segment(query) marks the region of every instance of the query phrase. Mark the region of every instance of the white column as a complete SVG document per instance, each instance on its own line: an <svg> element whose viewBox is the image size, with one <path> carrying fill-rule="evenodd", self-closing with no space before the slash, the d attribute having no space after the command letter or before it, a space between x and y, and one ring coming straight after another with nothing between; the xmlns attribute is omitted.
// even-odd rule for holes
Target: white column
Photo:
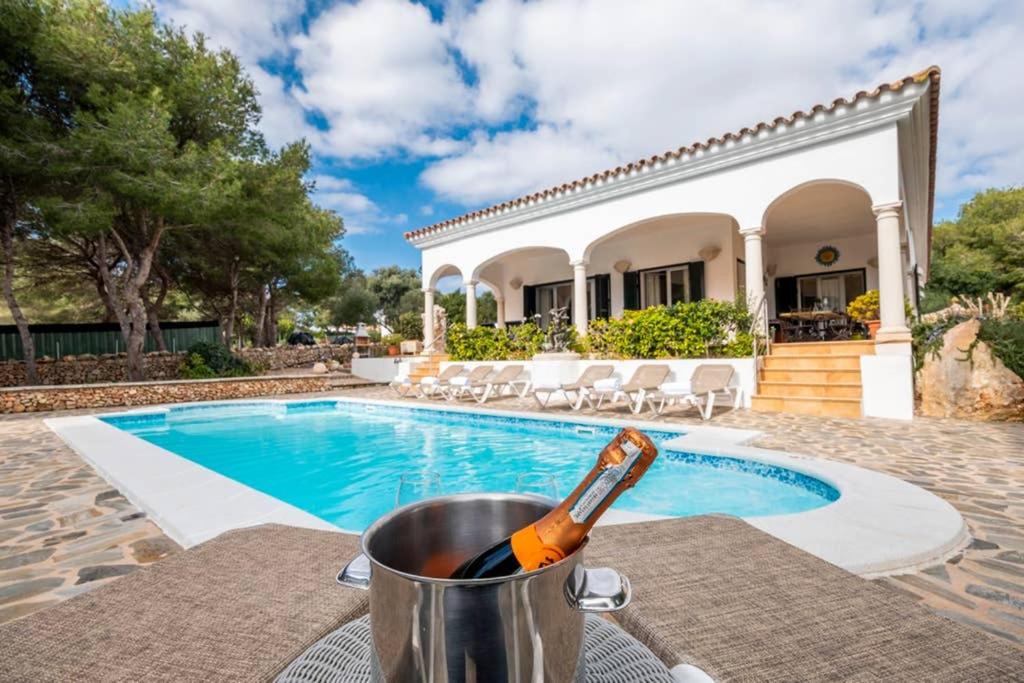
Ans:
<svg viewBox="0 0 1024 683"><path fill-rule="evenodd" d="M901 201L872 207L876 217L877 230L880 313L881 325L876 337L877 343L909 342L911 338L909 329L906 324L904 305L904 278L901 252L900 233L900 217Z"/></svg>
<svg viewBox="0 0 1024 683"><path fill-rule="evenodd" d="M758 226L752 228L742 229L740 232L744 239L745 249L744 256L745 266L746 294L748 305L752 308L758 304L764 294L764 282L763 249L762 239L765 232L764 227Z"/></svg>
<svg viewBox="0 0 1024 683"><path fill-rule="evenodd" d="M581 260L572 263L574 279L573 294L573 322L580 337L587 335L587 328L589 307L588 305L586 271L587 261Z"/></svg>
<svg viewBox="0 0 1024 683"><path fill-rule="evenodd" d="M496 307L496 327L499 329L506 329L505 308L505 301L503 297L495 293Z"/></svg>
<svg viewBox="0 0 1024 683"><path fill-rule="evenodd" d="M469 280L465 282L466 308L466 324L467 328L472 329L477 326L477 316L476 281Z"/></svg>
<svg viewBox="0 0 1024 683"><path fill-rule="evenodd" d="M424 307L423 330L424 351L428 353L432 349L426 345L433 343L434 338L434 317L433 313L434 303L434 290L426 287L423 291L424 297Z"/></svg>

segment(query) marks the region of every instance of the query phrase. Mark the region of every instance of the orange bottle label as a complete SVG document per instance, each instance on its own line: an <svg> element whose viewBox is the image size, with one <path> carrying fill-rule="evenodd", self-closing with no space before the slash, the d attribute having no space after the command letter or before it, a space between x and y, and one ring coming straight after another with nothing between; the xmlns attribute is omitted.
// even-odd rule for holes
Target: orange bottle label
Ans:
<svg viewBox="0 0 1024 683"><path fill-rule="evenodd" d="M565 558L566 554L560 547L543 543L535 525L532 524L514 533L511 537L511 544L514 555L525 571L530 571L553 564Z"/></svg>

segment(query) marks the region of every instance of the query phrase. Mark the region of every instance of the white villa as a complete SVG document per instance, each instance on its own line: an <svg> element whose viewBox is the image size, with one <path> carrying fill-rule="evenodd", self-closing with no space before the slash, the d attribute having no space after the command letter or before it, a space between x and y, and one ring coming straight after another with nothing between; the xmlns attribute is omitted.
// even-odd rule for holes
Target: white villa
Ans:
<svg viewBox="0 0 1024 683"><path fill-rule="evenodd" d="M904 297L915 307L918 289L927 280L932 222L940 70L934 66L907 78L718 138L700 142L407 233L406 238L421 251L426 310L431 311L439 278L460 275L467 295L466 324L476 326L476 285L485 284L498 300L498 327L568 304L577 331L585 335L589 319L620 316L624 310L708 297L730 300L742 295L768 319L824 306L839 311L864 290L879 289L881 326L873 343L793 346L774 344L772 356L760 360L754 407L827 414L911 417L913 404L910 335L904 315ZM433 339L432 314L426 314L425 339Z"/></svg>

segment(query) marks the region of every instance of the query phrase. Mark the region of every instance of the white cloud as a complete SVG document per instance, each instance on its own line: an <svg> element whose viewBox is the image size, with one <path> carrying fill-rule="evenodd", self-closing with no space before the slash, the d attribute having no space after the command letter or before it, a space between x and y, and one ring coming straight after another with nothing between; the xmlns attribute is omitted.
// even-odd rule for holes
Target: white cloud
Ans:
<svg viewBox="0 0 1024 683"><path fill-rule="evenodd" d="M444 20L435 20L425 5L407 0L359 0L332 5L302 25L302 0L157 0L162 15L209 34L212 42L237 51L260 89L264 115L262 127L272 146L306 136L316 154L343 160L429 159L421 182L444 198L471 205L501 200L739 128L899 78L935 62L943 67L938 184L939 202L982 187L1024 182L1024 134L1018 122L1024 103L1018 65L1024 62L1024 4L1016 0L881 0L871 3L824 3L817 0L705 2L593 0L483 0L448 0ZM320 187L324 201L376 218L358 221L350 210L350 229L374 229L386 220L370 198L352 188ZM302 85L292 87L260 66L293 58ZM325 131L307 123L312 112L327 123Z"/></svg>
<svg viewBox="0 0 1024 683"><path fill-rule="evenodd" d="M219 46L229 49L249 65L261 58L277 54L286 48L286 35L298 27L299 19L305 5L304 0L192 0L158 0L157 8L161 15L192 32L200 31L211 37Z"/></svg>
<svg viewBox="0 0 1024 683"><path fill-rule="evenodd" d="M292 41L305 89L295 95L304 106L322 113L331 126L322 138L323 152L345 158L371 158L408 149L419 154L447 154L456 149L443 133L468 110L468 91L448 47L448 27L433 21L428 8L401 0L366 0L355 4L339 4L325 11L310 25L308 33L295 36Z"/></svg>
<svg viewBox="0 0 1024 683"><path fill-rule="evenodd" d="M517 195L607 167L614 162L615 154L595 142L572 131L545 125L531 131L517 131L505 132L489 137L482 134L477 136L466 153L439 161L426 169L422 175L423 182L440 194L457 201L475 203Z"/></svg>
<svg viewBox="0 0 1024 683"><path fill-rule="evenodd" d="M474 87L475 115L484 122L531 112L535 130L473 136L467 150L432 164L423 175L424 184L448 198L468 204L497 201L781 115L907 75L935 62L943 66L939 168L939 193L1024 181L1024 138L1017 123L1024 96L1013 84L1024 57L1024 4L992 1L969 5L949 0L926 3L823 3L812 0L792 0L784 3L736 2L679 3L674 0L650 0L642 4L603 0L550 0L528 3L511 0L489 0L458 15L452 38L479 78Z"/></svg>
<svg viewBox="0 0 1024 683"><path fill-rule="evenodd" d="M381 222L385 220L380 207L368 197L358 191L350 180L332 175L316 175L312 179L316 185L312 197L314 202L321 207L334 210L344 219L346 234L351 235L370 234L379 232Z"/></svg>

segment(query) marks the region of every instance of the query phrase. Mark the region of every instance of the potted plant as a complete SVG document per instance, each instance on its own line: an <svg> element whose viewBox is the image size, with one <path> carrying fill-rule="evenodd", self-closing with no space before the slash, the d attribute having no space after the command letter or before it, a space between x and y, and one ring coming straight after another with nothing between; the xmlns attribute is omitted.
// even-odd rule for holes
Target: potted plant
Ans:
<svg viewBox="0 0 1024 683"><path fill-rule="evenodd" d="M390 334L382 338L382 343L386 345L389 356L397 356L400 352L400 344L403 338L400 334Z"/></svg>
<svg viewBox="0 0 1024 683"><path fill-rule="evenodd" d="M878 290L870 290L856 298L848 304L846 311L851 318L866 325L871 339L874 339L880 326L879 313L880 304Z"/></svg>

